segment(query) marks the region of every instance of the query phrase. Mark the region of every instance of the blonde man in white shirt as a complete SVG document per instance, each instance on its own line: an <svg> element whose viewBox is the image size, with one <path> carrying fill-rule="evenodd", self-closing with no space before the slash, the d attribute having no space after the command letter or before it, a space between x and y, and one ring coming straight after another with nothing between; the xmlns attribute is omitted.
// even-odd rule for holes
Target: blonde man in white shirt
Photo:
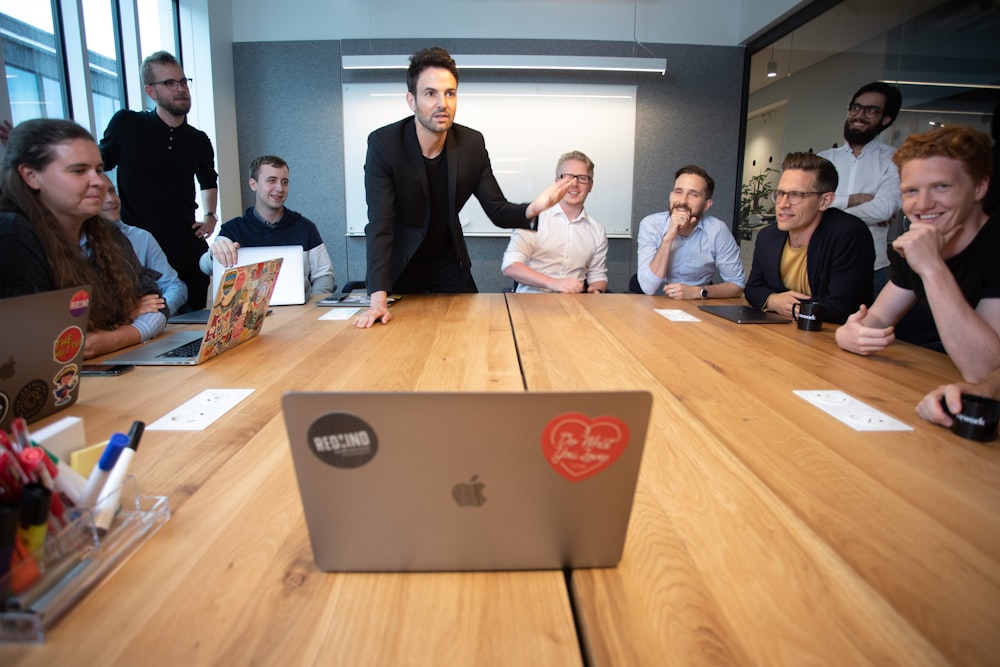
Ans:
<svg viewBox="0 0 1000 667"><path fill-rule="evenodd" d="M892 160L895 149L877 140L879 134L890 127L898 115L901 105L901 93L896 86L882 82L874 82L862 86L854 95L849 105L843 131L845 142L842 146L823 151L818 154L833 163L839 175L839 183L832 206L860 218L867 226L873 237L875 252L873 293L876 297L888 280L887 236L890 223L901 205L899 190L900 179L898 170Z"/></svg>
<svg viewBox="0 0 1000 667"><path fill-rule="evenodd" d="M564 198L557 204L539 214L537 232L519 229L513 232L501 265L502 274L518 283L517 292L602 293L607 290L607 238L604 228L585 212L584 203L593 187L594 163L583 152L573 151L560 156L557 164L556 181L571 176L574 180Z"/></svg>

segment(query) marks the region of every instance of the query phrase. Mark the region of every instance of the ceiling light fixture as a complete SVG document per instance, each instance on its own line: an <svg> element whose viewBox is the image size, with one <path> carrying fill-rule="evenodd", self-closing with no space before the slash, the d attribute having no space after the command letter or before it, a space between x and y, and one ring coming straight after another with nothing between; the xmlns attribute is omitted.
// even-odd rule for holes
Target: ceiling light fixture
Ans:
<svg viewBox="0 0 1000 667"><path fill-rule="evenodd" d="M774 47L772 44L772 48L771 59L767 65L767 78L773 78L777 76L777 71L778 65L774 58Z"/></svg>
<svg viewBox="0 0 1000 667"><path fill-rule="evenodd" d="M490 55L454 55L453 57L460 69L499 69L601 71L658 73L664 76L666 69L666 58L602 57ZM342 59L342 69L350 70L406 69L409 65L409 55L373 55L355 56L345 55Z"/></svg>

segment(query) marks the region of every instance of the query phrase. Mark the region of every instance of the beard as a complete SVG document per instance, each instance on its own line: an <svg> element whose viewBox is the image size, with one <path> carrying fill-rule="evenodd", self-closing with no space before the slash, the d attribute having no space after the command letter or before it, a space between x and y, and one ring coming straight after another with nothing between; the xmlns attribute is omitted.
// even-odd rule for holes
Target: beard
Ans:
<svg viewBox="0 0 1000 667"><path fill-rule="evenodd" d="M167 112L174 116L179 117L187 115L190 111L191 105L190 97L177 100L165 97L157 100L158 104Z"/></svg>
<svg viewBox="0 0 1000 667"><path fill-rule="evenodd" d="M867 130L862 130L854 129L850 127L850 121L848 118L844 125L844 137L847 142L852 145L866 145L875 139L880 133L882 129L879 125L870 124Z"/></svg>

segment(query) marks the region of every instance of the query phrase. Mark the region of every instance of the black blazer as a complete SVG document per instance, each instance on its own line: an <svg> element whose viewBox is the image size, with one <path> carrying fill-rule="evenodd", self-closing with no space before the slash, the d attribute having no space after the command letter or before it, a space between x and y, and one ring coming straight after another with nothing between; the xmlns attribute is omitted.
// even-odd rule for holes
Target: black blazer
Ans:
<svg viewBox="0 0 1000 667"><path fill-rule="evenodd" d="M430 216L429 189L424 161L416 134L415 121L412 116L376 130L369 135L365 169L365 183L369 222L365 228L367 256L367 285L369 293L380 290L391 291L393 281L399 277L426 236ZM501 228L530 228L530 221L524 217L528 204L512 204L507 201L494 177L482 133L456 123L448 132L445 146L449 184L448 220L454 247L460 266L471 282L471 261L457 214L470 197L475 196L492 222Z"/></svg>
<svg viewBox="0 0 1000 667"><path fill-rule="evenodd" d="M874 252L873 239L865 224L856 217L836 208L829 208L824 212L820 222L810 239L807 250L807 273L812 296L824 305L824 321L841 324L863 304L870 305L872 301ZM759 232L754 250L751 272L744 292L748 302L755 308L762 309L770 294L788 291L780 276L780 260L788 235L775 225L770 225Z"/></svg>

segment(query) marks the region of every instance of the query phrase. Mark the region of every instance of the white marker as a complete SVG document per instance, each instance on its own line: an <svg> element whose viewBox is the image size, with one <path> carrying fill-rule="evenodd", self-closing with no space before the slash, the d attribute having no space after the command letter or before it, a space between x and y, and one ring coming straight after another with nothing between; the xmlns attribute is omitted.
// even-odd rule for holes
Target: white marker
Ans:
<svg viewBox="0 0 1000 667"><path fill-rule="evenodd" d="M94 523L99 535L104 535L108 530L119 508L119 502L123 484L133 457L138 446L146 424L140 421L134 421L128 436L128 445L121 453L103 488L95 510Z"/></svg>
<svg viewBox="0 0 1000 667"><path fill-rule="evenodd" d="M79 497L78 506L94 508L99 494L122 452L128 446L128 436L121 433L114 433L105 448L98 463L92 470L84 488Z"/></svg>

